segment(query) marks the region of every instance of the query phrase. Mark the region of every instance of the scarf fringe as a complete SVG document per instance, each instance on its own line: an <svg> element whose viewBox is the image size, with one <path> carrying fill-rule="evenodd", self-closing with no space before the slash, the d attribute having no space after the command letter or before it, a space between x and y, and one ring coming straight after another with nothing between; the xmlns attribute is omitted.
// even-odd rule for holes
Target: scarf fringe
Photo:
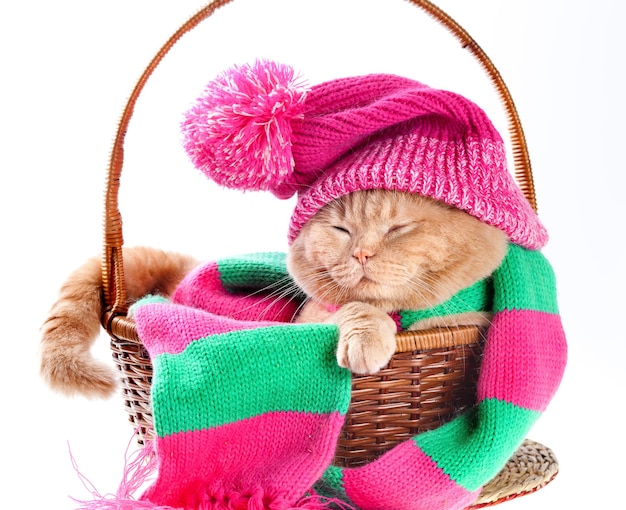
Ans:
<svg viewBox="0 0 626 510"><path fill-rule="evenodd" d="M79 505L73 510L183 510L181 507L175 507L160 505L147 500L136 499L135 494L149 482L155 478L158 469L157 456L152 442L148 442L137 451L129 453L135 438L134 434L126 449L122 480L115 494L110 493L101 494L87 477L80 470L68 444L69 453L72 465L83 485L91 495L92 500L83 500L71 497L73 501ZM185 510L346 510L356 510L341 499L323 497L312 490L294 504L290 504L282 498L266 498L261 489L246 497L234 492L229 494L221 490L221 497L195 504Z"/></svg>
<svg viewBox="0 0 626 510"><path fill-rule="evenodd" d="M323 496L311 491L310 494L299 500L294 508L298 510L327 510L331 509L336 510L359 510L340 499L336 498L331 498Z"/></svg>
<svg viewBox="0 0 626 510"><path fill-rule="evenodd" d="M135 440L134 433L126 449L122 480L115 494L108 493L103 495L96 488L79 469L77 463L70 450L70 456L72 465L83 485L91 495L93 499L89 500L82 500L72 497L70 498L80 505L74 510L138 510L142 509L163 510L177 510L168 506L156 505L148 501L138 500L134 496L138 491L155 477L157 473L157 458L152 442L148 442L141 448L131 454L130 449Z"/></svg>

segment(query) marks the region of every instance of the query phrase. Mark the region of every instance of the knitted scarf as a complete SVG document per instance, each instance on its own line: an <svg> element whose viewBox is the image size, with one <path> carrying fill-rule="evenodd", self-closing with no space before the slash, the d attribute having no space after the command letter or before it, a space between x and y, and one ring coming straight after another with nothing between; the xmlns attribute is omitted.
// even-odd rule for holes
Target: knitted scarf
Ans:
<svg viewBox="0 0 626 510"><path fill-rule="evenodd" d="M396 318L401 329L422 318L473 309L494 311L493 324L488 331L477 389L477 405L445 425L401 443L376 460L359 468L341 468L330 465L350 398L350 372L337 366L334 354L338 332L336 326L325 324L289 324L303 296L285 295L281 289L289 287L284 254L266 253L221 260L200 266L185 279L170 300L147 296L133 307L138 332L153 361L152 402L156 437L154 446L159 474L139 500L105 508L276 509L338 505L375 510L462 509L474 502L482 486L501 470L548 404L560 384L566 361L566 342L557 308L554 273L543 254L511 244L502 265L490 278L462 291L442 305L429 310L399 311Z"/></svg>

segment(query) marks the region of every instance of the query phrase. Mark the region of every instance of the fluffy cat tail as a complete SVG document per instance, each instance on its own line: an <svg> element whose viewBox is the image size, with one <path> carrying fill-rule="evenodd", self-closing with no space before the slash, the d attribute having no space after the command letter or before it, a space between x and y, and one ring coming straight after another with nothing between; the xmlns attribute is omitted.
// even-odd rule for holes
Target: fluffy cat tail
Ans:
<svg viewBox="0 0 626 510"><path fill-rule="evenodd" d="M94 358L89 350L100 333L100 318L102 311L102 300L101 257L94 257L70 274L60 289L59 295L41 329L40 374L52 389L70 395L80 394L90 397L110 397L117 385L116 375L112 368ZM146 247L124 248L124 268L128 301L132 302L147 294L170 295L181 280L199 261L190 256Z"/></svg>

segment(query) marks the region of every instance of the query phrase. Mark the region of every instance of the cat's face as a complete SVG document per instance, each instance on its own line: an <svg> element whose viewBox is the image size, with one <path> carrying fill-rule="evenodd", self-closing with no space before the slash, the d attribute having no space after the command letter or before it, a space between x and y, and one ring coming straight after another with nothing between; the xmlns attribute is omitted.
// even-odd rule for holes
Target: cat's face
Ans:
<svg viewBox="0 0 626 510"><path fill-rule="evenodd" d="M427 198L400 192L376 190L354 192L328 204L309 220L291 246L288 256L288 265L291 275L306 294L324 304L339 305L354 301L366 302L388 311L400 309L422 308L443 302L458 291L491 274L499 265L506 253L508 239L502 231L484 223L464 212Z"/></svg>

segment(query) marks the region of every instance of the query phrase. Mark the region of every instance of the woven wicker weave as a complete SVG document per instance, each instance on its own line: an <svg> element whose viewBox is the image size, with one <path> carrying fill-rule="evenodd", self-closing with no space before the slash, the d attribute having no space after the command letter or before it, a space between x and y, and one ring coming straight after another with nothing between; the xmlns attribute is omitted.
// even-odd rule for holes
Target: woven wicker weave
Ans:
<svg viewBox="0 0 626 510"><path fill-rule="evenodd" d="M558 462L552 450L539 443L527 439L520 447L497 476L484 486L478 499L471 508L481 508L501 503L537 491L552 481L558 472Z"/></svg>
<svg viewBox="0 0 626 510"><path fill-rule="evenodd" d="M397 350L388 366L375 375L354 377L352 399L345 426L336 451L335 464L347 466L361 465L375 458L396 444L420 432L438 427L474 403L476 381L482 352L481 331L472 327L397 333ZM178 29L163 46L145 69L128 100L119 124L110 159L105 201L104 246L102 269L104 292L102 323L110 336L114 360L121 372L125 404L131 421L137 430L140 443L151 434L152 424L150 393L152 369L150 360L138 337L134 322L127 317L126 285L124 278L122 220L118 204L118 195L123 162L125 136L136 102L148 79L164 57L180 38L231 0L215 0L199 11ZM484 52L462 27L440 9L427 0L408 0L447 28L474 56L491 79L507 114L517 182L532 207L536 209L535 193L529 157L521 124L511 97L498 71ZM548 483L558 472L558 464L551 451L539 444L526 441L499 475L484 488L474 507L487 506L534 491Z"/></svg>
<svg viewBox="0 0 626 510"><path fill-rule="evenodd" d="M371 461L395 445L424 431L434 429L453 418L474 403L476 384L482 351L480 331L476 328L466 327L447 330L432 330L425 332L404 332L398 334L396 351L389 364L374 375L353 376L351 403L339 441L334 460L335 465L354 467Z"/></svg>

